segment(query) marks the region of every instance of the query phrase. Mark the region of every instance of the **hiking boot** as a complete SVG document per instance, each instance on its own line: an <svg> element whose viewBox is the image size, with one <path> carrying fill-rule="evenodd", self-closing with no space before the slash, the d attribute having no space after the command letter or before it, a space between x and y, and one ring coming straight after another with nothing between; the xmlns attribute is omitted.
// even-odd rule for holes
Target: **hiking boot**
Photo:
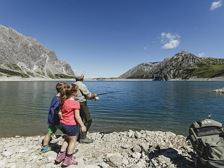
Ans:
<svg viewBox="0 0 224 168"><path fill-rule="evenodd" d="M51 147L48 145L44 146L42 146L41 151L41 153L45 153L49 151L51 151Z"/></svg>
<svg viewBox="0 0 224 168"><path fill-rule="evenodd" d="M75 160L72 156L68 156L70 157L66 156L61 166L64 167L66 167L72 165L78 165L78 162L76 161Z"/></svg>
<svg viewBox="0 0 224 168"><path fill-rule="evenodd" d="M65 159L66 153L67 152L59 152L55 160L55 164L59 164L60 163Z"/></svg>
<svg viewBox="0 0 224 168"><path fill-rule="evenodd" d="M84 138L80 138L79 141L81 143L93 143L93 140L86 137Z"/></svg>

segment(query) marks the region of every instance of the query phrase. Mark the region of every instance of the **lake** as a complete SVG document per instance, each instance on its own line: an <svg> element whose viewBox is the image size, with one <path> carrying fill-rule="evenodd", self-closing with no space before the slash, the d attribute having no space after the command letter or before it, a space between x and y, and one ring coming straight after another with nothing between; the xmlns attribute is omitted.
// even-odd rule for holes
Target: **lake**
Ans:
<svg viewBox="0 0 224 168"><path fill-rule="evenodd" d="M99 96L99 101L88 101L89 106L92 113L93 120L93 124L91 128L91 132L97 131L101 132L122 131L131 129L136 130L146 129L151 130L171 131L180 134L187 135L189 126L193 121L207 117L210 112L213 118L221 122L224 122L224 96L211 91L224 86L224 81L136 81L85 81L90 90L96 93L108 92L112 93ZM20 135L43 135L47 130L47 118L48 108L52 97L55 93L55 86L57 82L48 82L38 81L36 82L0 82L0 137Z"/></svg>

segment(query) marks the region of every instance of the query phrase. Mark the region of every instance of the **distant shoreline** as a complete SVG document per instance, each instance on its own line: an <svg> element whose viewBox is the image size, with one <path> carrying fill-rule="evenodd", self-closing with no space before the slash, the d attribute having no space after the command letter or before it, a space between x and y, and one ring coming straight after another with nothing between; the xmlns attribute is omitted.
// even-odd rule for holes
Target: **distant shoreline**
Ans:
<svg viewBox="0 0 224 168"><path fill-rule="evenodd" d="M75 81L75 79L69 79L61 78L57 79L45 78L30 78L12 77L0 77L0 82L9 81L29 81L33 82L38 81L48 82L61 81ZM86 78L85 81L154 81L151 79L132 79L114 78ZM219 77L215 78L201 78L183 79L171 79L167 81L224 81L224 77Z"/></svg>

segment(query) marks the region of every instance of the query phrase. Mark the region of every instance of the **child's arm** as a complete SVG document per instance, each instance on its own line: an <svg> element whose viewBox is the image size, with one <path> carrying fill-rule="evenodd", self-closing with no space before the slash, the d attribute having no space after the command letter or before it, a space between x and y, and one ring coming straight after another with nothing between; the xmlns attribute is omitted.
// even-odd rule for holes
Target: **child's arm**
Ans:
<svg viewBox="0 0 224 168"><path fill-rule="evenodd" d="M80 116L80 111L78 110L76 110L74 111L76 120L79 124L81 127L82 132L86 132L86 128Z"/></svg>
<svg viewBox="0 0 224 168"><path fill-rule="evenodd" d="M62 114L61 109L58 113L59 118L61 119L62 118Z"/></svg>

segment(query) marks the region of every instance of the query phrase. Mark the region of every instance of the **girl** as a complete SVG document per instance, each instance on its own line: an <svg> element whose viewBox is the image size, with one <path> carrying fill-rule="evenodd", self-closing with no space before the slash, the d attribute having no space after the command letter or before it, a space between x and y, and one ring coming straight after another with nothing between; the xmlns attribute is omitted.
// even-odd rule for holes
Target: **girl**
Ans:
<svg viewBox="0 0 224 168"><path fill-rule="evenodd" d="M81 130L82 132L86 132L86 128L84 124L81 119L79 109L80 109L80 105L78 101L75 101L74 97L76 96L78 90L78 86L74 84L64 84L64 86L60 93L61 107L61 109L59 113L60 119L60 127L61 131L66 135L64 137L65 139L63 143L55 161L56 165L57 164L63 161L62 166L66 167L73 164L77 164L72 155L74 150L75 143L78 135L80 131L80 127L81 125Z"/></svg>

